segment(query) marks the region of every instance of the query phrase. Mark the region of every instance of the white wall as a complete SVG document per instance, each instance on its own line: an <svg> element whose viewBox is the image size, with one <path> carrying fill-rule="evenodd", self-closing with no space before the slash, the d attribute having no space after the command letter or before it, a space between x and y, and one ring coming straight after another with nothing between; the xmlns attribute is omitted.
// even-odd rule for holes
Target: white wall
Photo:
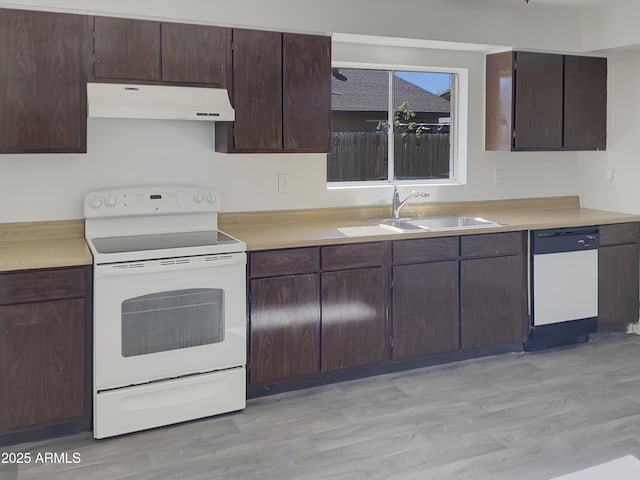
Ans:
<svg viewBox="0 0 640 480"><path fill-rule="evenodd" d="M226 155L213 152L213 127L198 123L88 119L88 153L84 155L0 155L0 222L80 218L82 194L95 189L137 184L170 183L210 184L221 191L224 211L306 208L390 203L390 189L327 190L325 184L325 155ZM586 12L540 4L497 0L397 0L326 0L322 2L295 0L239 0L232 2L213 2L209 0L169 1L25 0L9 2L0 1L0 6L153 18L293 31L328 32L469 43L558 51L581 51L587 45L592 48L599 34L588 30L602 25L599 18ZM581 192L593 206L615 204L610 189L601 190L601 161L615 162L618 177L622 182L626 166L630 169L633 161L617 157L615 152L631 153L631 146L616 134L615 125L635 122L621 90L610 104L609 151L605 154L483 152L484 112L484 56L480 53L336 43L333 56L337 61L378 62L394 65L468 68L469 77L468 185L429 188L432 200L469 200L577 194ZM638 88L623 73L638 74L637 58L619 57L610 91ZM289 173L289 194L277 194L277 173ZM497 168L504 170L504 185L494 185L494 173ZM634 203L629 198L625 204L627 209ZM621 196L622 185L615 191Z"/></svg>
<svg viewBox="0 0 640 480"><path fill-rule="evenodd" d="M636 0L620 0L612 6L585 10L583 17L583 51L590 51L606 50L616 48L640 45L640 30L637 23L640 18L640 2Z"/></svg>
<svg viewBox="0 0 640 480"><path fill-rule="evenodd" d="M391 188L326 190L326 155L229 155L213 152L213 126L204 123L101 119L88 119L88 153L84 155L4 155L0 157L0 222L81 218L82 194L95 189L138 184L171 183L207 184L220 189L224 211L237 211L323 207L390 203ZM405 66L418 65L469 68L469 86L468 185L430 187L431 201L472 200L574 194L578 192L576 153L537 153L484 152L484 55L477 53L349 44L335 44L334 59L338 61L378 62ZM289 174L289 194L277 193L277 175L281 171ZM504 185L494 185L495 168L504 169Z"/></svg>
<svg viewBox="0 0 640 480"><path fill-rule="evenodd" d="M139 17L159 19L173 19L188 22L264 28L277 30L359 34L508 46L523 48L569 51L580 51L582 47L582 15L574 9L533 2L528 5L520 0L271 0L234 0L230 1L202 0L109 0L16 0L0 2L0 6Z"/></svg>
<svg viewBox="0 0 640 480"><path fill-rule="evenodd" d="M592 208L640 214L640 81L640 51L615 52L609 56L608 101L608 129L607 148L606 152L579 152L578 159L581 200L583 205ZM611 181L607 175L614 171L614 177Z"/></svg>

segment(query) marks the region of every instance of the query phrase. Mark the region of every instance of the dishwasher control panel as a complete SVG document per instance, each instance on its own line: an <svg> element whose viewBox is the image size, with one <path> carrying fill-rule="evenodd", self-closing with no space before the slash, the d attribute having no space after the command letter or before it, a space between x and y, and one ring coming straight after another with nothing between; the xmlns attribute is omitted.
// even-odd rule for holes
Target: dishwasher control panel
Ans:
<svg viewBox="0 0 640 480"><path fill-rule="evenodd" d="M556 253L576 251L595 249L599 249L599 231L597 227L578 227L572 228L537 230L531 232L531 253L535 255L549 253Z"/></svg>

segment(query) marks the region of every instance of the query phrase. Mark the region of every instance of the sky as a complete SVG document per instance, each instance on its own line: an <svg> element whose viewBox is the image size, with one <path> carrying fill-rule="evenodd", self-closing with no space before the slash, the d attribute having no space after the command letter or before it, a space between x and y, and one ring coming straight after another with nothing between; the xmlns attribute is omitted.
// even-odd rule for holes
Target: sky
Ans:
<svg viewBox="0 0 640 480"><path fill-rule="evenodd" d="M416 72L404 72L398 71L394 73L401 78L410 82L432 93L437 94L445 90L450 88L450 74L446 73Z"/></svg>

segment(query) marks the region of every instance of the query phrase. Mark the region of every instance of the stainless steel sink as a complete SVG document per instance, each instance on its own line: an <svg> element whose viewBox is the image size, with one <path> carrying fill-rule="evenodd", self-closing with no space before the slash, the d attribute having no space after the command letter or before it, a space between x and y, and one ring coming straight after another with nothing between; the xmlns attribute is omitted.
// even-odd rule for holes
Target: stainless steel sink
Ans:
<svg viewBox="0 0 640 480"><path fill-rule="evenodd" d="M388 219L376 220L373 222L382 227L399 232L414 231L418 231L426 229L418 225L414 225L409 223L413 219L408 217L409 218L392 219Z"/></svg>
<svg viewBox="0 0 640 480"><path fill-rule="evenodd" d="M412 218L388 219L377 220L373 222L383 227L402 232L407 232L424 230L435 231L451 229L457 229L472 228L496 226L505 224L496 221L478 217L474 217L451 215L445 215L441 216L436 216Z"/></svg>
<svg viewBox="0 0 640 480"><path fill-rule="evenodd" d="M437 216L411 219L407 221L408 224L431 230L455 229L464 228L470 228L501 225L501 223L479 217L473 217L449 215L447 216Z"/></svg>

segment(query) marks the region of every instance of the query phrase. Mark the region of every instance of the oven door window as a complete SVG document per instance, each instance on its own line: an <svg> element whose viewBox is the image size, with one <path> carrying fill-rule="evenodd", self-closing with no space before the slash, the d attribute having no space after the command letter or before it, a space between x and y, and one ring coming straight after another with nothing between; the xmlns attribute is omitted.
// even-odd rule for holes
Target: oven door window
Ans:
<svg viewBox="0 0 640 480"><path fill-rule="evenodd" d="M224 292L220 289L183 289L150 294L125 300L122 304L122 357L129 357L223 342L224 338Z"/></svg>

